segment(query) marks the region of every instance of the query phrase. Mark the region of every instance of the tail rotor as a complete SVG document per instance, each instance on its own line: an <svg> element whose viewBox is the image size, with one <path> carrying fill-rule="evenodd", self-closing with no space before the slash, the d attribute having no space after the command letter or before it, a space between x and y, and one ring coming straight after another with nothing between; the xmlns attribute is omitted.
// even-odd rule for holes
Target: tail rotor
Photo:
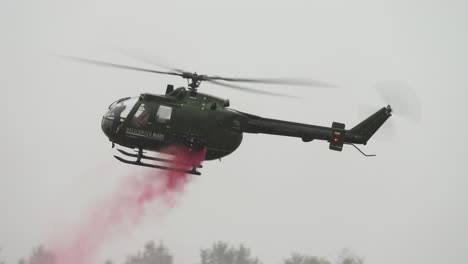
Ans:
<svg viewBox="0 0 468 264"><path fill-rule="evenodd" d="M392 80L388 81L383 81L376 84L372 87L378 94L384 103L392 105L392 119L383 126L380 132L376 134L376 140L385 141L392 141L397 137L399 124L402 122L408 122L414 125L420 123L422 119L422 108L421 103L417 94L410 86L401 81ZM360 116L366 116L372 111L373 107L366 104L359 105Z"/></svg>

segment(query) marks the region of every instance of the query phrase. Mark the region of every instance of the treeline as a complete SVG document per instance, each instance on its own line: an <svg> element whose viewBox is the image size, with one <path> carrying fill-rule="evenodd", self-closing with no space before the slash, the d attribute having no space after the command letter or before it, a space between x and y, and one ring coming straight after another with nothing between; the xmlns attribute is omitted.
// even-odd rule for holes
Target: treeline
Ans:
<svg viewBox="0 0 468 264"><path fill-rule="evenodd" d="M243 245L233 246L225 242L215 242L211 247L200 250L200 260L192 262L195 264L263 264L257 257L253 256L251 250ZM127 256L123 264L174 264L174 259L168 248L162 242L158 245L151 241L146 244L143 249L135 254ZM295 253L279 262L283 264L363 264L365 259L345 249L338 254L336 259L332 261L324 257L320 257L303 254ZM65 263L56 263L53 253L42 246L34 249L29 257L20 259L17 263L20 264L67 264ZM116 264L118 263L108 259L104 264ZM1 259L0 257L0 264L6 264Z"/></svg>

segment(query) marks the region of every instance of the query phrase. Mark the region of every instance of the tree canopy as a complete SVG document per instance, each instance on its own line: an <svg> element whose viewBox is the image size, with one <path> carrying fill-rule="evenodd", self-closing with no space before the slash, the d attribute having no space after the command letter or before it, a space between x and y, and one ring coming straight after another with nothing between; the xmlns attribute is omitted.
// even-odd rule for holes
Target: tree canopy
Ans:
<svg viewBox="0 0 468 264"><path fill-rule="evenodd" d="M212 245L212 247L207 249L202 249L200 254L201 258L201 264L260 264L261 262L255 257L251 257L251 251L243 245L239 245L237 248L232 246L225 242L217 242Z"/></svg>
<svg viewBox="0 0 468 264"><path fill-rule="evenodd" d="M125 264L172 264L173 258L168 249L162 242L156 247L154 241L149 241L144 247L143 252L139 252L135 255L131 255L127 257Z"/></svg>
<svg viewBox="0 0 468 264"><path fill-rule="evenodd" d="M17 262L20 264L56 264L55 257L53 253L41 246L38 247L33 249L33 250L29 258L25 259L21 259Z"/></svg>
<svg viewBox="0 0 468 264"><path fill-rule="evenodd" d="M339 254L337 264L364 264L364 258L361 257L353 253L348 249L343 249Z"/></svg>
<svg viewBox="0 0 468 264"><path fill-rule="evenodd" d="M226 242L219 241L214 243L208 248L202 248L200 251L200 260L199 264L261 264L258 258L252 255L251 250L247 247L241 244L238 246L233 246ZM156 246L155 242L151 241L145 244L143 249L132 255L128 255L124 264L173 264L173 257L168 248L161 242ZM364 264L364 258L353 253L348 249L343 249L338 254L336 259L332 262L328 259L324 257L320 257L304 254L294 253L289 257L283 260L282 264ZM53 252L48 250L42 246L33 249L29 257L20 259L17 263L20 264L61 264L56 262ZM1 257L2 250L0 247L0 264L6 264ZM114 264L113 260L106 260L104 264Z"/></svg>
<svg viewBox="0 0 468 264"><path fill-rule="evenodd" d="M331 264L331 262L327 260L327 259L323 257L321 258L315 256L301 255L303 254L293 253L290 258L285 259L283 263L286 264Z"/></svg>

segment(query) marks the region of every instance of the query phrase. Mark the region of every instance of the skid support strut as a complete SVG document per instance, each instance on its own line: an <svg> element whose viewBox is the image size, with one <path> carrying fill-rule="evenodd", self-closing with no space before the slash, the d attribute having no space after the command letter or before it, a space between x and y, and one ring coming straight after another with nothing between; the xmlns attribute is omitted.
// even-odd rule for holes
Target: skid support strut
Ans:
<svg viewBox="0 0 468 264"><path fill-rule="evenodd" d="M165 170L181 172L196 175L202 175L196 168L202 168L202 165L198 164L193 164L174 162L173 160L155 157L146 156L143 152L143 148L139 148L137 153L130 153L121 149L117 149L120 153L128 157L136 158L136 161L128 160L118 156L114 155L116 159L124 163L129 164L141 166L153 168ZM153 164L144 162L145 161L155 161L163 163L164 165ZM193 169L187 170L176 166L191 167ZM173 167L169 165L175 166Z"/></svg>

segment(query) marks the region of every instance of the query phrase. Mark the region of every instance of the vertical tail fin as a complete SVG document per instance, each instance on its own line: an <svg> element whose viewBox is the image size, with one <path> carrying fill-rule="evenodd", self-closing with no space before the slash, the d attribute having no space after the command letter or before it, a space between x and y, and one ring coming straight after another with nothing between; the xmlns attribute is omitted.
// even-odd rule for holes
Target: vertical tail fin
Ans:
<svg viewBox="0 0 468 264"><path fill-rule="evenodd" d="M348 141L352 143L365 144L385 122L392 114L392 109L390 105L386 106L388 107L384 107L348 131L347 135Z"/></svg>

